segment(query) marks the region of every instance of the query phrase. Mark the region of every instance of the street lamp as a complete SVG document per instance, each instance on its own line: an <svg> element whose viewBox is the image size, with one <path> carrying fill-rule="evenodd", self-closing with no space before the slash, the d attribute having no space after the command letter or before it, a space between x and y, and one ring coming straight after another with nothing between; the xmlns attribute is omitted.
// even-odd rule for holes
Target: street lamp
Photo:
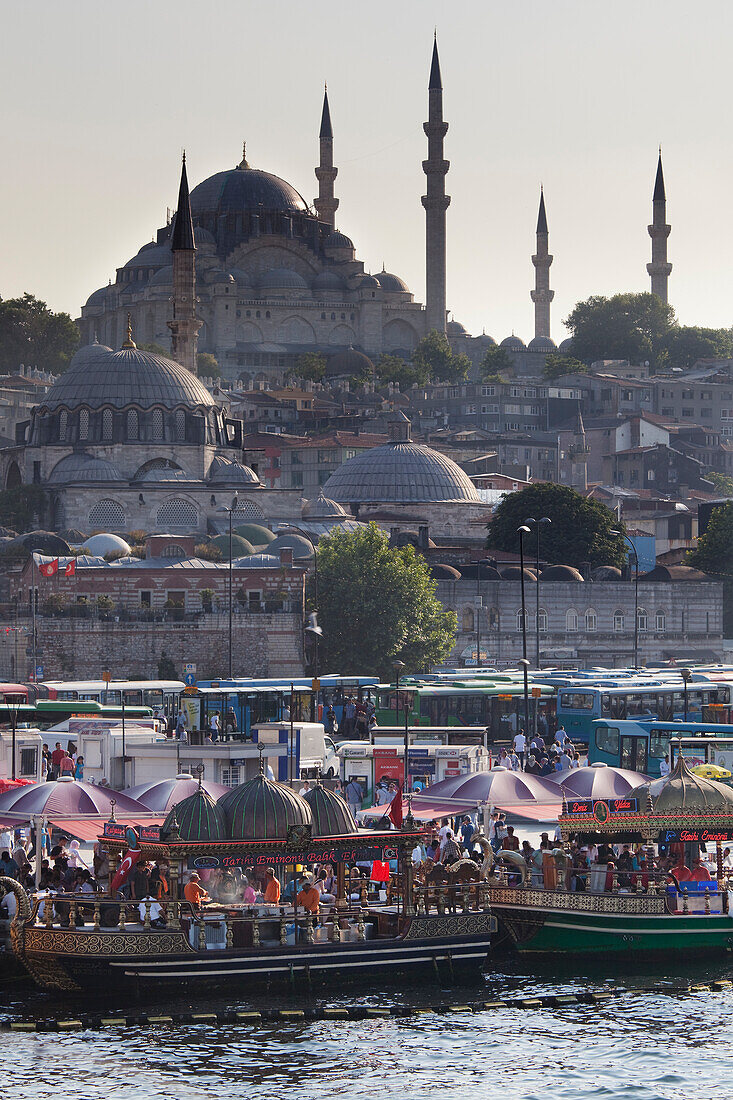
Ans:
<svg viewBox="0 0 733 1100"><path fill-rule="evenodd" d="M8 695L5 700L10 709L12 720L12 760L11 777L14 782L17 778L16 769L16 743L17 715L18 707L20 704L20 696Z"/></svg>
<svg viewBox="0 0 733 1100"><path fill-rule="evenodd" d="M233 576L232 553L232 517L238 506L238 495L236 492L229 507L223 506L216 511L228 514L229 555L228 578L228 595L229 599L228 614L228 677L231 681L233 677Z"/></svg>
<svg viewBox="0 0 733 1100"><path fill-rule="evenodd" d="M523 668L524 696L525 722L525 737L529 731L529 707L528 676L527 641L526 618L524 565L524 554L523 539L525 534L531 533L529 527L523 525L518 528L520 557L521 612L522 622L522 642L523 656L519 663Z"/></svg>
<svg viewBox="0 0 733 1100"><path fill-rule="evenodd" d="M634 668L638 669L638 636L639 632L638 613L638 593L639 567L638 554L635 545L626 533L616 529L609 531L609 534L623 537L627 542L633 555L635 564L635 581L634 630Z"/></svg>
<svg viewBox="0 0 733 1100"><path fill-rule="evenodd" d="M540 532L541 526L552 522L549 517L543 517L538 519L530 518L525 520L525 524L528 528L534 526L536 534L536 556L535 560L536 568L536 636L535 667L540 669L540 636L539 621L540 599Z"/></svg>
<svg viewBox="0 0 733 1100"><path fill-rule="evenodd" d="M282 523L278 525L278 533L284 533L293 532L304 538L310 545L313 551L314 567L314 592L315 606L314 610L318 612L319 594L318 565L316 544L307 532L291 523Z"/></svg>
<svg viewBox="0 0 733 1100"><path fill-rule="evenodd" d="M313 641L314 649L314 680L318 681L318 643L323 634L322 628L318 625L316 612L311 612L308 617L308 624L304 629L305 633L310 635Z"/></svg>
<svg viewBox="0 0 733 1100"><path fill-rule="evenodd" d="M528 677L528 672L529 662L527 658L522 658L518 663L522 666L523 670L524 709L525 713L525 737L529 735L529 700Z"/></svg>
<svg viewBox="0 0 733 1100"><path fill-rule="evenodd" d="M407 793L409 775L408 766L409 742L409 712L407 702L405 698L404 717L405 724L404 733L404 757L403 780L403 793ZM399 683L401 674L405 667L405 662L398 659L391 662L395 673L397 710L399 706Z"/></svg>
<svg viewBox="0 0 733 1100"><path fill-rule="evenodd" d="M692 676L692 671L688 668L683 668L679 670L683 681L684 703L684 722L688 723L688 683Z"/></svg>

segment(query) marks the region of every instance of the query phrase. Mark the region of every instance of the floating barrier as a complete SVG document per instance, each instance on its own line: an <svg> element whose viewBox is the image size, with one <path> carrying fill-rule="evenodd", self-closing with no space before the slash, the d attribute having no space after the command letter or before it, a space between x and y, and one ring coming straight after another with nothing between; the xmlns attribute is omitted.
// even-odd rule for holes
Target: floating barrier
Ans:
<svg viewBox="0 0 733 1100"><path fill-rule="evenodd" d="M319 1006L294 1009L265 1008L258 1010L229 1010L216 1013L139 1014L108 1016L81 1014L75 1018L45 1018L0 1021L0 1029L15 1032L65 1032L111 1028L178 1026L182 1024L212 1027L223 1025L255 1025L272 1022L287 1023L305 1023L315 1021L342 1021L415 1017L428 1014L464 1015L499 1009L519 1009L529 1011L549 1008L554 1009L585 1005L596 1006L623 996L659 994L675 996L733 989L733 982L724 979L687 986L617 988L585 992L544 994L538 996L504 997L457 1004L442 1002L426 1006L393 1005L389 1006L356 1005L352 1006Z"/></svg>

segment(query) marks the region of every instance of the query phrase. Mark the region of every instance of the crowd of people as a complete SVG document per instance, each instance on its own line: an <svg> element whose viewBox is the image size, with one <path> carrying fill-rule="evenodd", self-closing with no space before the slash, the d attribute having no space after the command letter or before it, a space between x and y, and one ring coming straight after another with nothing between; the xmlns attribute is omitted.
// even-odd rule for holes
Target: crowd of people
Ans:
<svg viewBox="0 0 733 1100"><path fill-rule="evenodd" d="M50 750L48 744L42 744L42 774L46 781L54 781L64 776L68 776L77 780L84 780L84 756L77 753L77 747L74 742L69 741L67 750L62 747L61 743L57 741L53 750Z"/></svg>

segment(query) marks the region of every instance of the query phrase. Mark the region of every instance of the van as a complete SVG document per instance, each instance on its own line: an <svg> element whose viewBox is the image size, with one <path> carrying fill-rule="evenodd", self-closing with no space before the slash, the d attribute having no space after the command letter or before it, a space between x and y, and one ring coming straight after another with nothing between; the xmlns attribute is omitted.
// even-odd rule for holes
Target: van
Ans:
<svg viewBox="0 0 733 1100"><path fill-rule="evenodd" d="M339 776L341 761L333 741L325 732L324 724L295 721L291 727L289 722L260 724L252 730L253 740L267 744L281 743L290 745L289 755L296 755L296 771L300 778L315 778L318 774L330 779ZM282 781L287 777L287 760L284 756L278 763L284 772L277 777Z"/></svg>

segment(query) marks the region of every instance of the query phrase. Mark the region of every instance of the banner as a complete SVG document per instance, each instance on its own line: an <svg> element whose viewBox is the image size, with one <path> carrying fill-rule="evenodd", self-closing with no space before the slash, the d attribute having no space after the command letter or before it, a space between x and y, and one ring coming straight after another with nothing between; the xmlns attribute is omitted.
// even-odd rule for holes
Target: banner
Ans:
<svg viewBox="0 0 733 1100"><path fill-rule="evenodd" d="M340 848L321 847L284 853L263 853L256 855L249 854L238 856L203 854L193 857L191 862L193 866L202 869L251 866L260 867L320 863L347 863L380 861L387 862L398 858L397 847L373 845L368 847Z"/></svg>
<svg viewBox="0 0 733 1100"><path fill-rule="evenodd" d="M398 757L396 748L375 748L373 750L374 782L375 786L383 777L398 783L403 779L404 768L402 760Z"/></svg>
<svg viewBox="0 0 733 1100"><path fill-rule="evenodd" d="M55 557L52 561L39 564L38 568L40 575L46 578L50 578L54 576L58 573L59 565L59 559Z"/></svg>
<svg viewBox="0 0 733 1100"><path fill-rule="evenodd" d="M64 577L71 577L75 576L76 570L76 560L74 559L67 563L64 569Z"/></svg>

